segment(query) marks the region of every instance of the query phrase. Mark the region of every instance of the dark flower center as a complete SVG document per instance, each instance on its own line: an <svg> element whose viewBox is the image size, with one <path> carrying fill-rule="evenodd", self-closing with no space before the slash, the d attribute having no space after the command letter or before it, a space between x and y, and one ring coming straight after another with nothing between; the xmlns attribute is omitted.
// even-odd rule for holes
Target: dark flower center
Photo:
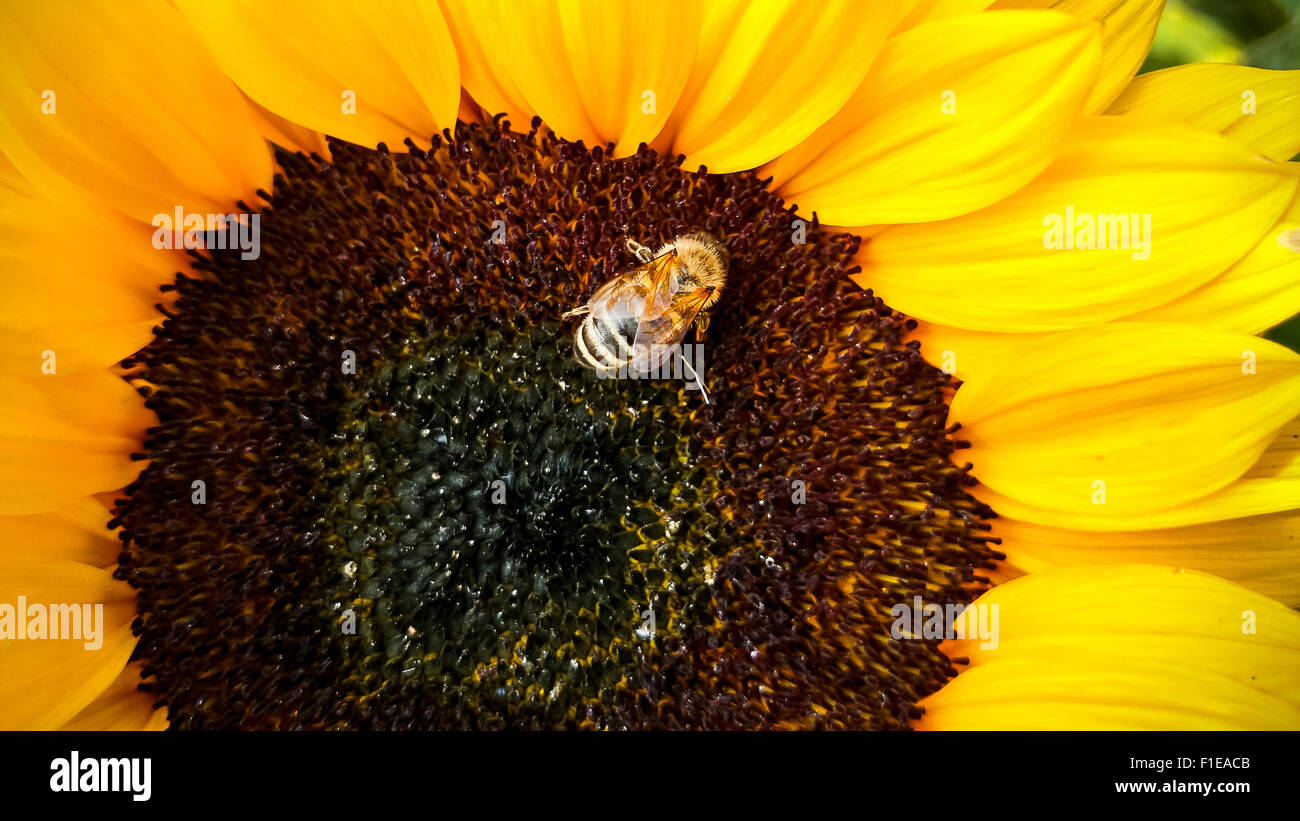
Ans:
<svg viewBox="0 0 1300 821"><path fill-rule="evenodd" d="M460 127L428 151L394 154L333 142L331 161L280 152L274 195L264 194L260 258L215 250L169 287L179 293L153 343L128 363L159 420L144 446L150 463L116 511L126 545L118 574L138 591L137 654L175 728L800 727L905 728L919 700L954 672L934 641L890 638L893 604L969 602L995 558L982 520L992 514L966 492L973 480L948 458L958 444L945 428L947 379L901 340L908 321L847 280L859 239L805 225L753 176L691 173L648 150L620 160L534 129L525 136L503 125ZM732 256L730 280L702 341L711 405L678 380L601 380L573 360L572 322L559 319L614 273L636 265L624 238L655 246L696 229L719 236Z"/></svg>

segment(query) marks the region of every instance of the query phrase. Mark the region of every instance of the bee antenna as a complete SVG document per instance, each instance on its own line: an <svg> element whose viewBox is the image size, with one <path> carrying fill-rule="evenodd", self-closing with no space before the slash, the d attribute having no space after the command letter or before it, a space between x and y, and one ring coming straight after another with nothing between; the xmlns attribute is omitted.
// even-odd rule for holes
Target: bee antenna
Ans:
<svg viewBox="0 0 1300 821"><path fill-rule="evenodd" d="M710 404L708 394L703 382L698 375L686 360L679 350L678 355L681 360L684 367L691 377L699 387L703 398L706 404Z"/></svg>

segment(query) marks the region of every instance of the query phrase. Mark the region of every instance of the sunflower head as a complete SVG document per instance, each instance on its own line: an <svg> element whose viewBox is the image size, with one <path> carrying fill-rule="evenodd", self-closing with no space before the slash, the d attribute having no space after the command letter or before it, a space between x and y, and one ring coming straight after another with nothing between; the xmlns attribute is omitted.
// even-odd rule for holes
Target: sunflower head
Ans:
<svg viewBox="0 0 1300 821"><path fill-rule="evenodd" d="M262 256L250 265L232 250L195 261L198 275L177 277L175 303L155 342L129 362L160 422L145 442L149 466L120 503L126 547L119 573L140 595L140 656L176 726L308 727L679 726L899 726L952 670L933 645L891 642L888 613L897 597L923 592L965 602L977 588L976 569L992 565L967 475L950 462L943 392L949 381L902 341L907 321L846 280L859 240L806 223L806 242L790 239L800 219L752 177L689 173L649 149L619 160L534 127L525 135L496 120L396 154L331 143L332 161L281 152L276 190L263 209ZM704 339L713 403L675 381L601 378L578 365L560 314L609 276L636 265L624 238L661 242L704 230L726 243L732 275ZM188 487L199 476L209 487L205 505L194 505ZM888 473L913 479L896 491Z"/></svg>

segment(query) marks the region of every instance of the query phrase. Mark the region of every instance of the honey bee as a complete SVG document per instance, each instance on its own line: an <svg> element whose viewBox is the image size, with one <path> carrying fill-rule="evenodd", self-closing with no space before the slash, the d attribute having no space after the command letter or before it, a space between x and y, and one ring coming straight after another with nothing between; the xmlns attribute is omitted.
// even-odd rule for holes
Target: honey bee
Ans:
<svg viewBox="0 0 1300 821"><path fill-rule="evenodd" d="M586 314L586 318L574 331L576 357L581 365L607 374L624 369L645 375L659 368L664 359L675 352L690 326L696 324L701 334L707 325L708 311L719 299L726 280L730 256L721 242L707 233L697 232L677 237L654 252L629 238L627 245L641 263L637 268L618 274L599 287L586 304L563 314L565 318ZM682 357L682 365L699 387L707 404L709 397L699 376Z"/></svg>

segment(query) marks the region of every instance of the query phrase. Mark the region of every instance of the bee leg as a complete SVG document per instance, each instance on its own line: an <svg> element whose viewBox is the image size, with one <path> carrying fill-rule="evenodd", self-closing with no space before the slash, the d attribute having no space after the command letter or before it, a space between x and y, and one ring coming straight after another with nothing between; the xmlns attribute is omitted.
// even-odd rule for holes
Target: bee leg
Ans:
<svg viewBox="0 0 1300 821"><path fill-rule="evenodd" d="M642 263L648 263L654 259L653 251L649 248L628 237L626 241L627 246Z"/></svg>
<svg viewBox="0 0 1300 821"><path fill-rule="evenodd" d="M566 312L562 316L562 318L569 318L587 313L591 310L589 305L584 305Z"/></svg>
<svg viewBox="0 0 1300 821"><path fill-rule="evenodd" d="M709 325L710 315L704 312L700 312L697 316L695 324L696 328L696 337L697 341L702 341Z"/></svg>

